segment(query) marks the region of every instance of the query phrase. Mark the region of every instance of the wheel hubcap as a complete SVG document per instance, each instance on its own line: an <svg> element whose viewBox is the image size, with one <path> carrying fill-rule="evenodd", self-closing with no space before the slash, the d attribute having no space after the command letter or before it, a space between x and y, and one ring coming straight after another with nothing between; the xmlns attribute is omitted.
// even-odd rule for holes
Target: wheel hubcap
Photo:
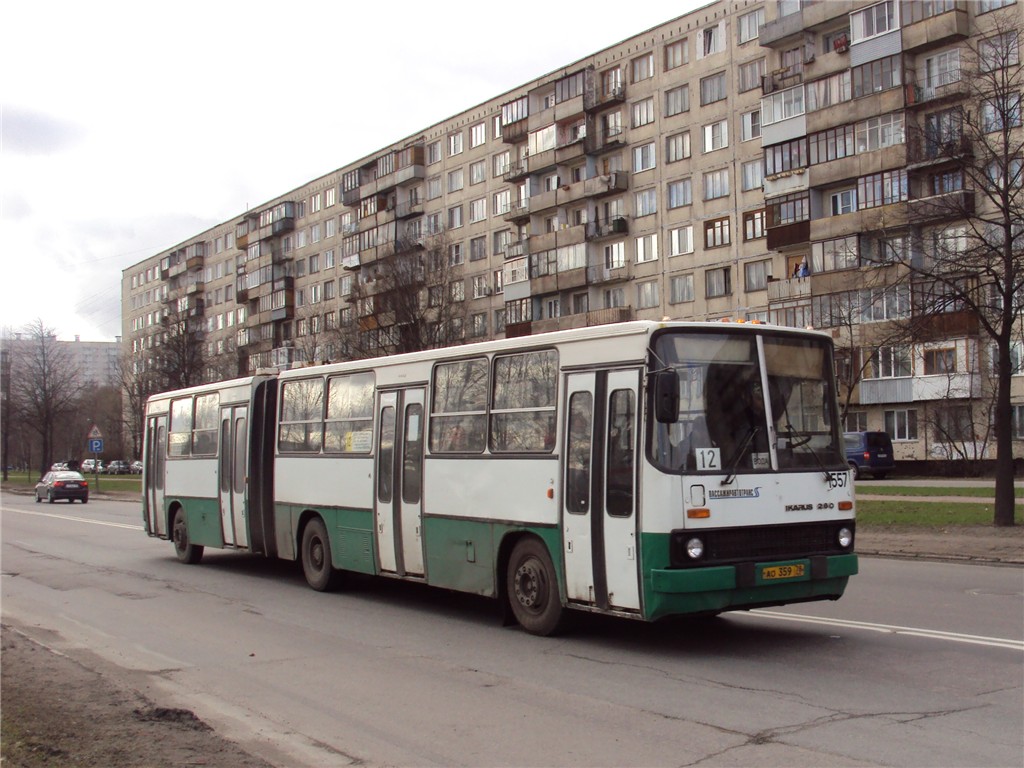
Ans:
<svg viewBox="0 0 1024 768"><path fill-rule="evenodd" d="M529 560L517 568L514 581L515 593L518 601L522 606L536 610L541 607L544 595L544 576L535 560Z"/></svg>
<svg viewBox="0 0 1024 768"><path fill-rule="evenodd" d="M310 548L310 561L315 570L319 571L323 568L324 562L324 549L321 540L317 538L312 540Z"/></svg>

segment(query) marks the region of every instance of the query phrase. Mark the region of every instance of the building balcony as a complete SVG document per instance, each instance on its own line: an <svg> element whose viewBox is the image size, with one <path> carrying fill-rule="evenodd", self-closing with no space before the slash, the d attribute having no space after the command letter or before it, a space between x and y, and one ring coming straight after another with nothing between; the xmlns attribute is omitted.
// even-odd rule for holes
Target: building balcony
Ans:
<svg viewBox="0 0 1024 768"><path fill-rule="evenodd" d="M610 174L597 176L584 181L584 197L600 197L605 195L616 194L627 191L629 187L629 171L617 171Z"/></svg>
<svg viewBox="0 0 1024 768"><path fill-rule="evenodd" d="M529 245L530 237L525 237L519 240L507 243L504 255L505 259L518 258L529 255L530 251Z"/></svg>
<svg viewBox="0 0 1024 768"><path fill-rule="evenodd" d="M804 298L811 296L811 277L794 277L783 279L769 279L767 286L769 303Z"/></svg>
<svg viewBox="0 0 1024 768"><path fill-rule="evenodd" d="M629 230L628 218L623 217L617 217L605 222L590 222L586 224L586 241L594 241L616 236L628 234Z"/></svg>
<svg viewBox="0 0 1024 768"><path fill-rule="evenodd" d="M529 249L530 253L536 254L562 246L578 244L585 241L585 226L581 225L574 226L564 226L559 230L531 235L529 239Z"/></svg>
<svg viewBox="0 0 1024 768"><path fill-rule="evenodd" d="M913 109L925 107L930 108L949 102L963 99L969 96L970 84L961 79L961 71L950 71L940 78L923 78L905 85L905 100L907 109Z"/></svg>
<svg viewBox="0 0 1024 768"><path fill-rule="evenodd" d="M873 379L860 381L858 387L859 401L861 405L908 403L914 402L913 377L902 377L900 378Z"/></svg>
<svg viewBox="0 0 1024 768"><path fill-rule="evenodd" d="M957 190L946 193L920 198L912 199L907 202L907 216L910 223L915 224L922 224L946 220L951 220L964 218L975 215L975 194L973 189L966 190Z"/></svg>
<svg viewBox="0 0 1024 768"><path fill-rule="evenodd" d="M801 221L779 226L769 227L767 231L767 239L766 246L768 250L780 250L796 246L807 245L810 241L811 221Z"/></svg>
<svg viewBox="0 0 1024 768"><path fill-rule="evenodd" d="M815 242L860 233L889 231L907 226L908 222L908 211L905 201L876 207L839 215L822 217L811 221L809 230L810 240ZM770 247L771 232L769 228L769 249Z"/></svg>
<svg viewBox="0 0 1024 768"><path fill-rule="evenodd" d="M526 198L518 201L514 201L510 204L509 209L503 216L504 221L515 221L529 218L530 214L530 199Z"/></svg>
<svg viewBox="0 0 1024 768"><path fill-rule="evenodd" d="M582 157L585 155L585 136L580 136L577 138L563 143L556 147L555 152L555 160L557 164L565 164Z"/></svg>
<svg viewBox="0 0 1024 768"><path fill-rule="evenodd" d="M591 285L599 285L609 283L628 281L632 278L632 262L624 262L622 265L610 267L606 266L592 266L587 268L587 283Z"/></svg>
<svg viewBox="0 0 1024 768"><path fill-rule="evenodd" d="M626 99L626 85L622 83L608 89L602 88L596 81L585 90L583 98L583 107L585 112L597 112L614 105L624 103Z"/></svg>
<svg viewBox="0 0 1024 768"><path fill-rule="evenodd" d="M555 168L557 164L556 157L556 151L552 148L529 156L528 160L529 166L529 170L531 174L538 173Z"/></svg>
<svg viewBox="0 0 1024 768"><path fill-rule="evenodd" d="M569 290L584 287L587 283L587 269L583 267L532 277L531 276L530 289L532 296L545 295L564 290Z"/></svg>
<svg viewBox="0 0 1024 768"><path fill-rule="evenodd" d="M966 8L961 1L953 10L925 19L913 23L903 20L902 32L902 46L904 53L919 53L966 39L969 35L969 20Z"/></svg>
<svg viewBox="0 0 1024 768"><path fill-rule="evenodd" d="M596 131L593 135L589 134L584 140L584 147L586 154L593 155L598 155L619 149L625 145L625 133L623 128L619 127L613 127L606 130L602 130Z"/></svg>
<svg viewBox="0 0 1024 768"><path fill-rule="evenodd" d="M503 182L512 183L520 180L529 175L529 164L528 157L518 161L509 163L502 175Z"/></svg>
<svg viewBox="0 0 1024 768"><path fill-rule="evenodd" d="M395 218L400 219L410 218L414 216L422 215L424 211L424 203L419 200L414 201L406 201L396 205L394 210Z"/></svg>
<svg viewBox="0 0 1024 768"><path fill-rule="evenodd" d="M907 152L907 170L912 171L924 168L929 168L939 164L966 159L974 157L974 148L972 142L965 136L955 137L946 141L938 140L929 140L924 137L916 136L908 137Z"/></svg>
<svg viewBox="0 0 1024 768"><path fill-rule="evenodd" d="M516 144L526 141L528 136L529 130L528 119L521 119L507 125L502 125L502 142L508 144Z"/></svg>

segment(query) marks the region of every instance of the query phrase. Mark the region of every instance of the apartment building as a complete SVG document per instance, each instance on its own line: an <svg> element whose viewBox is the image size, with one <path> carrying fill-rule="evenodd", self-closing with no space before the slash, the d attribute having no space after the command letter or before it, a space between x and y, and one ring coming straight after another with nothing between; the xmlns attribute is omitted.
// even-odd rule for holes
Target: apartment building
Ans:
<svg viewBox="0 0 1024 768"><path fill-rule="evenodd" d="M983 397L987 349L975 318L952 312L932 338L880 335L877 329L911 311L910 286L895 270L877 269L882 254L910 251L948 223L916 199L931 198L943 165L912 140L910 126L946 125L938 112L965 96L957 87L959 47L983 37L986 14L1021 11L1014 2L741 0L713 3L608 47L387 146L132 266L123 276L123 339L142 371L164 347L170 329L182 330L202 343L211 377L242 374L263 366L346 357L354 333L366 348L386 351L397 333L395 318L375 296L375 281L391 259L427 252L442 259L451 302L447 341L470 341L637 319L743 319L832 329L851 376L845 395L850 429L886 429L897 440L900 459L943 455L925 425L931 418L959 422ZM1018 437L1023 437L1024 405L1017 405ZM970 194L950 180L947 194ZM435 302L423 296L423 312L429 315ZM1024 390L1018 380L1015 402L1024 404Z"/></svg>

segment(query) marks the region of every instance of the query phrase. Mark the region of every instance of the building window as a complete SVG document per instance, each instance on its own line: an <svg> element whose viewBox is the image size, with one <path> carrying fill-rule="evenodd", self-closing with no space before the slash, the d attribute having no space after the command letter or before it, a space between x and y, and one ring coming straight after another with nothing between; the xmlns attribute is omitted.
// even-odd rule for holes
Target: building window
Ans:
<svg viewBox="0 0 1024 768"><path fill-rule="evenodd" d="M855 189L846 189L835 192L830 195L830 203L831 215L836 216L851 213L857 210L857 198Z"/></svg>
<svg viewBox="0 0 1024 768"><path fill-rule="evenodd" d="M454 243L449 246L449 256L448 263L452 266L460 265L464 263L464 256L462 243Z"/></svg>
<svg viewBox="0 0 1024 768"><path fill-rule="evenodd" d="M943 349L933 349L925 350L923 354L923 371L924 375L938 375L955 373L957 369L956 362L956 350L952 348L947 348Z"/></svg>
<svg viewBox="0 0 1024 768"><path fill-rule="evenodd" d="M427 145L426 150L426 161L428 165L440 162L442 158L441 151L441 141L437 141Z"/></svg>
<svg viewBox="0 0 1024 768"><path fill-rule="evenodd" d="M669 256L675 256L685 254L693 253L693 225L685 225L685 226L669 230Z"/></svg>
<svg viewBox="0 0 1024 768"><path fill-rule="evenodd" d="M707 298L713 298L730 295L731 291L730 271L728 267L723 267L705 271L705 294Z"/></svg>
<svg viewBox="0 0 1024 768"><path fill-rule="evenodd" d="M487 258L487 251L486 246L487 240L486 236L480 236L470 240L470 261L477 261Z"/></svg>
<svg viewBox="0 0 1024 768"><path fill-rule="evenodd" d="M768 279L771 275L771 260L759 260L761 261L749 262L744 265L745 290L748 292L766 290Z"/></svg>
<svg viewBox="0 0 1024 768"><path fill-rule="evenodd" d="M448 192L452 193L463 189L464 185L464 175L462 167L449 172L448 177Z"/></svg>
<svg viewBox="0 0 1024 768"><path fill-rule="evenodd" d="M762 78L766 72L766 59L763 57L759 59L739 65L738 70L738 91L741 93L760 88L762 84Z"/></svg>
<svg viewBox="0 0 1024 768"><path fill-rule="evenodd" d="M725 50L725 46L724 23L703 29L700 37L701 43L701 54L705 57Z"/></svg>
<svg viewBox="0 0 1024 768"><path fill-rule="evenodd" d="M813 272L817 273L856 268L860 264L858 235L850 235L844 237L813 243L811 254L811 267Z"/></svg>
<svg viewBox="0 0 1024 768"><path fill-rule="evenodd" d="M722 120L703 127L703 152L706 153L721 149L728 146L728 120Z"/></svg>
<svg viewBox="0 0 1024 768"><path fill-rule="evenodd" d="M669 209L673 209L692 204L692 191L690 178L686 178L675 181L669 183L667 189L668 205Z"/></svg>
<svg viewBox="0 0 1024 768"><path fill-rule="evenodd" d="M729 217L724 217L707 221L704 224L704 247L707 249L729 245L731 241L730 230L730 221Z"/></svg>
<svg viewBox="0 0 1024 768"><path fill-rule="evenodd" d="M485 220L487 216L486 209L486 198L480 198L470 202L470 223L475 223Z"/></svg>
<svg viewBox="0 0 1024 768"><path fill-rule="evenodd" d="M653 308L659 306L660 302L658 280L652 280L639 283L637 286L637 304L639 308L644 309Z"/></svg>
<svg viewBox="0 0 1024 768"><path fill-rule="evenodd" d="M480 122L470 127L470 147L473 148L480 146L486 142L486 122Z"/></svg>
<svg viewBox="0 0 1024 768"><path fill-rule="evenodd" d="M910 409L906 410L888 410L884 412L885 430L893 440L918 440L918 435L916 410Z"/></svg>
<svg viewBox="0 0 1024 768"><path fill-rule="evenodd" d="M640 263L657 260L658 256L657 234L651 234L638 237L635 239L636 259L636 263Z"/></svg>
<svg viewBox="0 0 1024 768"><path fill-rule="evenodd" d="M723 100L727 97L727 84L725 71L700 79L701 99L701 105L707 105L718 101Z"/></svg>
<svg viewBox="0 0 1024 768"><path fill-rule="evenodd" d="M802 84L792 88L765 96L761 99L761 111L762 125L770 125L786 119L805 114L804 93L804 88Z"/></svg>
<svg viewBox="0 0 1024 768"><path fill-rule="evenodd" d="M808 167L808 139L806 137L764 148L765 172L768 176L801 168Z"/></svg>
<svg viewBox="0 0 1024 768"><path fill-rule="evenodd" d="M653 53L649 53L633 59L631 63L632 77L632 82L636 83L653 77L654 73L654 57Z"/></svg>
<svg viewBox="0 0 1024 768"><path fill-rule="evenodd" d="M1018 404L1011 405L1012 411L1012 438L1018 440L1024 440L1024 405Z"/></svg>
<svg viewBox="0 0 1024 768"><path fill-rule="evenodd" d="M664 50L666 71L677 68L688 63L688 41L686 38L672 43L666 44Z"/></svg>
<svg viewBox="0 0 1024 768"><path fill-rule="evenodd" d="M970 405L948 405L935 408L933 416L934 436L936 441L940 442L963 441L972 441L974 437L973 422Z"/></svg>
<svg viewBox="0 0 1024 768"><path fill-rule="evenodd" d="M897 8L895 0L886 0L886 1L870 7L850 14L851 42L855 44L871 37L883 34L898 28Z"/></svg>
<svg viewBox="0 0 1024 768"><path fill-rule="evenodd" d="M693 278L692 274L678 275L670 277L670 293L669 304L677 304L694 301Z"/></svg>
<svg viewBox="0 0 1024 768"><path fill-rule="evenodd" d="M728 169L715 170L704 174L703 178L704 200L710 200L725 197L729 195L729 182Z"/></svg>
<svg viewBox="0 0 1024 768"><path fill-rule="evenodd" d="M924 64L924 80L918 84L926 88L934 89L960 80L959 48L938 53L925 59Z"/></svg>
<svg viewBox="0 0 1024 768"><path fill-rule="evenodd" d="M907 185L907 174L905 169L894 171L887 171L858 179L857 187L856 202L860 210L906 201L908 196Z"/></svg>
<svg viewBox="0 0 1024 768"><path fill-rule="evenodd" d="M651 97L632 104L632 127L636 128L653 122L655 118L654 102L653 97Z"/></svg>
<svg viewBox="0 0 1024 768"><path fill-rule="evenodd" d="M605 269L615 269L625 267L625 244L622 242L616 242L605 246L603 250Z"/></svg>
<svg viewBox="0 0 1024 768"><path fill-rule="evenodd" d="M760 8L752 12L739 16L737 21L739 32L739 43L744 43L757 38L759 26L764 24L764 8Z"/></svg>
<svg viewBox="0 0 1024 768"><path fill-rule="evenodd" d="M741 114L741 141L747 141L761 137L760 109Z"/></svg>
<svg viewBox="0 0 1024 768"><path fill-rule="evenodd" d="M633 148L633 167L634 172L642 172L654 168L656 164L655 142L650 143Z"/></svg>
<svg viewBox="0 0 1024 768"><path fill-rule="evenodd" d="M689 158L690 156L690 135L689 131L679 133L666 137L666 152L667 162L670 163Z"/></svg>
<svg viewBox="0 0 1024 768"><path fill-rule="evenodd" d="M763 182L763 161L759 159L743 163L741 167L742 177L742 191L748 191L762 188Z"/></svg>
<svg viewBox="0 0 1024 768"><path fill-rule="evenodd" d="M993 37L984 39L978 44L978 58L981 71L986 72L1020 65L1019 55L1018 36L1017 31L1010 31Z"/></svg>
<svg viewBox="0 0 1024 768"><path fill-rule="evenodd" d="M905 140L904 118L902 113L893 113L877 117L871 118L856 125L856 149L857 153L872 151L895 145L903 144Z"/></svg>
<svg viewBox="0 0 1024 768"><path fill-rule="evenodd" d="M901 60L899 55L896 55L876 60L852 69L852 92L853 98L857 98L899 86L902 84Z"/></svg>
<svg viewBox="0 0 1024 768"><path fill-rule="evenodd" d="M656 190L652 188L646 190L638 191L635 195L635 216L640 217L653 214L657 212L657 197Z"/></svg>
<svg viewBox="0 0 1024 768"><path fill-rule="evenodd" d="M472 185L484 182L486 179L486 160L480 160L470 164L469 168L470 172L470 184Z"/></svg>
<svg viewBox="0 0 1024 768"><path fill-rule="evenodd" d="M758 211L747 212L743 214L744 234L744 240L748 241L765 237L766 233L766 211L763 209Z"/></svg>
<svg viewBox="0 0 1024 768"><path fill-rule="evenodd" d="M670 117L685 112L689 110L689 100L688 85L684 85L671 89L665 92L665 116Z"/></svg>
<svg viewBox="0 0 1024 768"><path fill-rule="evenodd" d="M453 156L463 153L463 136L462 131L455 133L448 136L448 152L449 156Z"/></svg>
<svg viewBox="0 0 1024 768"><path fill-rule="evenodd" d="M455 206L448 209L448 228L453 229L461 227L463 224L463 215L462 206Z"/></svg>

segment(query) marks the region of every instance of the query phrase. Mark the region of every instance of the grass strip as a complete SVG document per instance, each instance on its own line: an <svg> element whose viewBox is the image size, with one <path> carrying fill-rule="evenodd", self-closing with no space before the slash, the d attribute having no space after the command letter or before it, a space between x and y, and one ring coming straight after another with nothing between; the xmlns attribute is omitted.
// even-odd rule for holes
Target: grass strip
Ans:
<svg viewBox="0 0 1024 768"><path fill-rule="evenodd" d="M915 486L881 485L869 482L857 482L855 488L858 493L889 496L914 497L955 496L978 498L994 498L994 487L957 487L935 486L919 487ZM1024 488L1015 488L1015 498L1024 498Z"/></svg>
<svg viewBox="0 0 1024 768"><path fill-rule="evenodd" d="M992 525L994 513L994 505L972 503L938 502L890 501L860 501L856 502L857 526L884 526L897 525L921 527L941 527L959 525ZM1024 524L1024 511L1018 510L1015 515L1015 520L1018 525Z"/></svg>

